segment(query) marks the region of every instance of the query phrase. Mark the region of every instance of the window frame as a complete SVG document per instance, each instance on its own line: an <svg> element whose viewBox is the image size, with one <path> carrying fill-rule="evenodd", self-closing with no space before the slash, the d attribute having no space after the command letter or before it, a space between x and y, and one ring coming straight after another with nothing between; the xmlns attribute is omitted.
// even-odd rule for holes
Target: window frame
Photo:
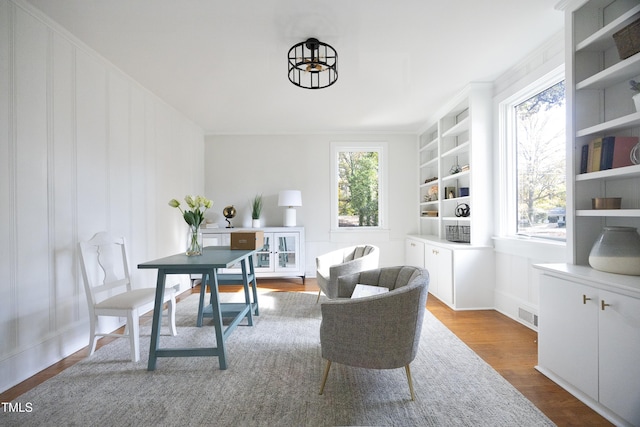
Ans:
<svg viewBox="0 0 640 427"><path fill-rule="evenodd" d="M515 143L516 137L516 128L514 118L514 108L518 105L543 91L564 80L566 83L565 68L563 64L518 90L498 103L498 170L497 179L498 202L499 206L498 211L499 220L497 234L502 237L525 239L537 239L544 242L551 242L565 245L567 241L536 236L526 236L517 233L518 212L517 207L517 148ZM565 173L568 165L565 158Z"/></svg>
<svg viewBox="0 0 640 427"><path fill-rule="evenodd" d="M386 207L387 193L387 166L386 162L387 144L385 141L379 142L365 141L367 142L331 142L331 231L340 233L351 232L363 232L381 230L385 230L387 222L387 211ZM339 227L338 212L338 176L339 172L338 165L338 157L340 152L353 152L355 151L373 151L378 153L378 226L372 226L344 227Z"/></svg>

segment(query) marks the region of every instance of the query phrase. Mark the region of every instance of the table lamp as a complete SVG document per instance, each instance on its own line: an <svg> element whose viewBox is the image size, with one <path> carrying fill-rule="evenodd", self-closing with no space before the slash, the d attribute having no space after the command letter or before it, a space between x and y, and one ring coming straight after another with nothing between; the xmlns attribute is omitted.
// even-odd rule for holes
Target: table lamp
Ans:
<svg viewBox="0 0 640 427"><path fill-rule="evenodd" d="M284 227L291 227L296 226L296 211L293 207L302 206L301 195L301 191L297 190L284 190L279 192L278 206L288 207L286 208L284 214Z"/></svg>

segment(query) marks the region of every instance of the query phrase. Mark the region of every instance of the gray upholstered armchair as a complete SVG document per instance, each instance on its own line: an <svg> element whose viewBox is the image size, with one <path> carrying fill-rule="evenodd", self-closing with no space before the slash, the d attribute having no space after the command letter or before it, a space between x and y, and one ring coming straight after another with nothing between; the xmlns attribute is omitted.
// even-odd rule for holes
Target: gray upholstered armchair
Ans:
<svg viewBox="0 0 640 427"><path fill-rule="evenodd" d="M362 284L387 287L390 292L356 299L336 299L321 303L322 321L320 329L322 356L327 362L320 390L322 395L332 362L358 367L377 369L393 369L405 366L412 401L415 396L409 366L417 354L427 297L429 281L429 274L427 270L409 266L399 266L376 269L340 277L338 281L338 297L350 297L357 283Z"/></svg>
<svg viewBox="0 0 640 427"><path fill-rule="evenodd" d="M378 247L371 245L361 245L359 246L353 246L337 250L321 255L316 258L317 273L317 282L320 288L318 295L318 301L322 291L330 299L337 298L338 294L337 281L340 276L378 268L379 256L380 251Z"/></svg>

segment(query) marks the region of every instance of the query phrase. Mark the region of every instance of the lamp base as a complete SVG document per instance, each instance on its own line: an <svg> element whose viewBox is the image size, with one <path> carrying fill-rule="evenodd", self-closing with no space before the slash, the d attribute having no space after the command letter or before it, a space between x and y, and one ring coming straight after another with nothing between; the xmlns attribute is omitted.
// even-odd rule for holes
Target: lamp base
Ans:
<svg viewBox="0 0 640 427"><path fill-rule="evenodd" d="M284 214L284 226L287 227L292 227L296 226L296 211L295 209L290 207L290 208L285 209Z"/></svg>

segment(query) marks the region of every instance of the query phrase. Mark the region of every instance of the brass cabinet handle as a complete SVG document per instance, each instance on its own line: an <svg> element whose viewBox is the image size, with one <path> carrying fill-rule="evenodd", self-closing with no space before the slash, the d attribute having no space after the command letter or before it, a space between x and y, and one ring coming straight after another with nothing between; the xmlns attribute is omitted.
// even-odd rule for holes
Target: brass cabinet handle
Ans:
<svg viewBox="0 0 640 427"><path fill-rule="evenodd" d="M583 294L583 304L584 304L588 303L586 302L592 300L592 298L588 298L587 296Z"/></svg>
<svg viewBox="0 0 640 427"><path fill-rule="evenodd" d="M606 304L604 300L601 300L601 310L603 311L606 309L604 308L612 305L610 304Z"/></svg>

